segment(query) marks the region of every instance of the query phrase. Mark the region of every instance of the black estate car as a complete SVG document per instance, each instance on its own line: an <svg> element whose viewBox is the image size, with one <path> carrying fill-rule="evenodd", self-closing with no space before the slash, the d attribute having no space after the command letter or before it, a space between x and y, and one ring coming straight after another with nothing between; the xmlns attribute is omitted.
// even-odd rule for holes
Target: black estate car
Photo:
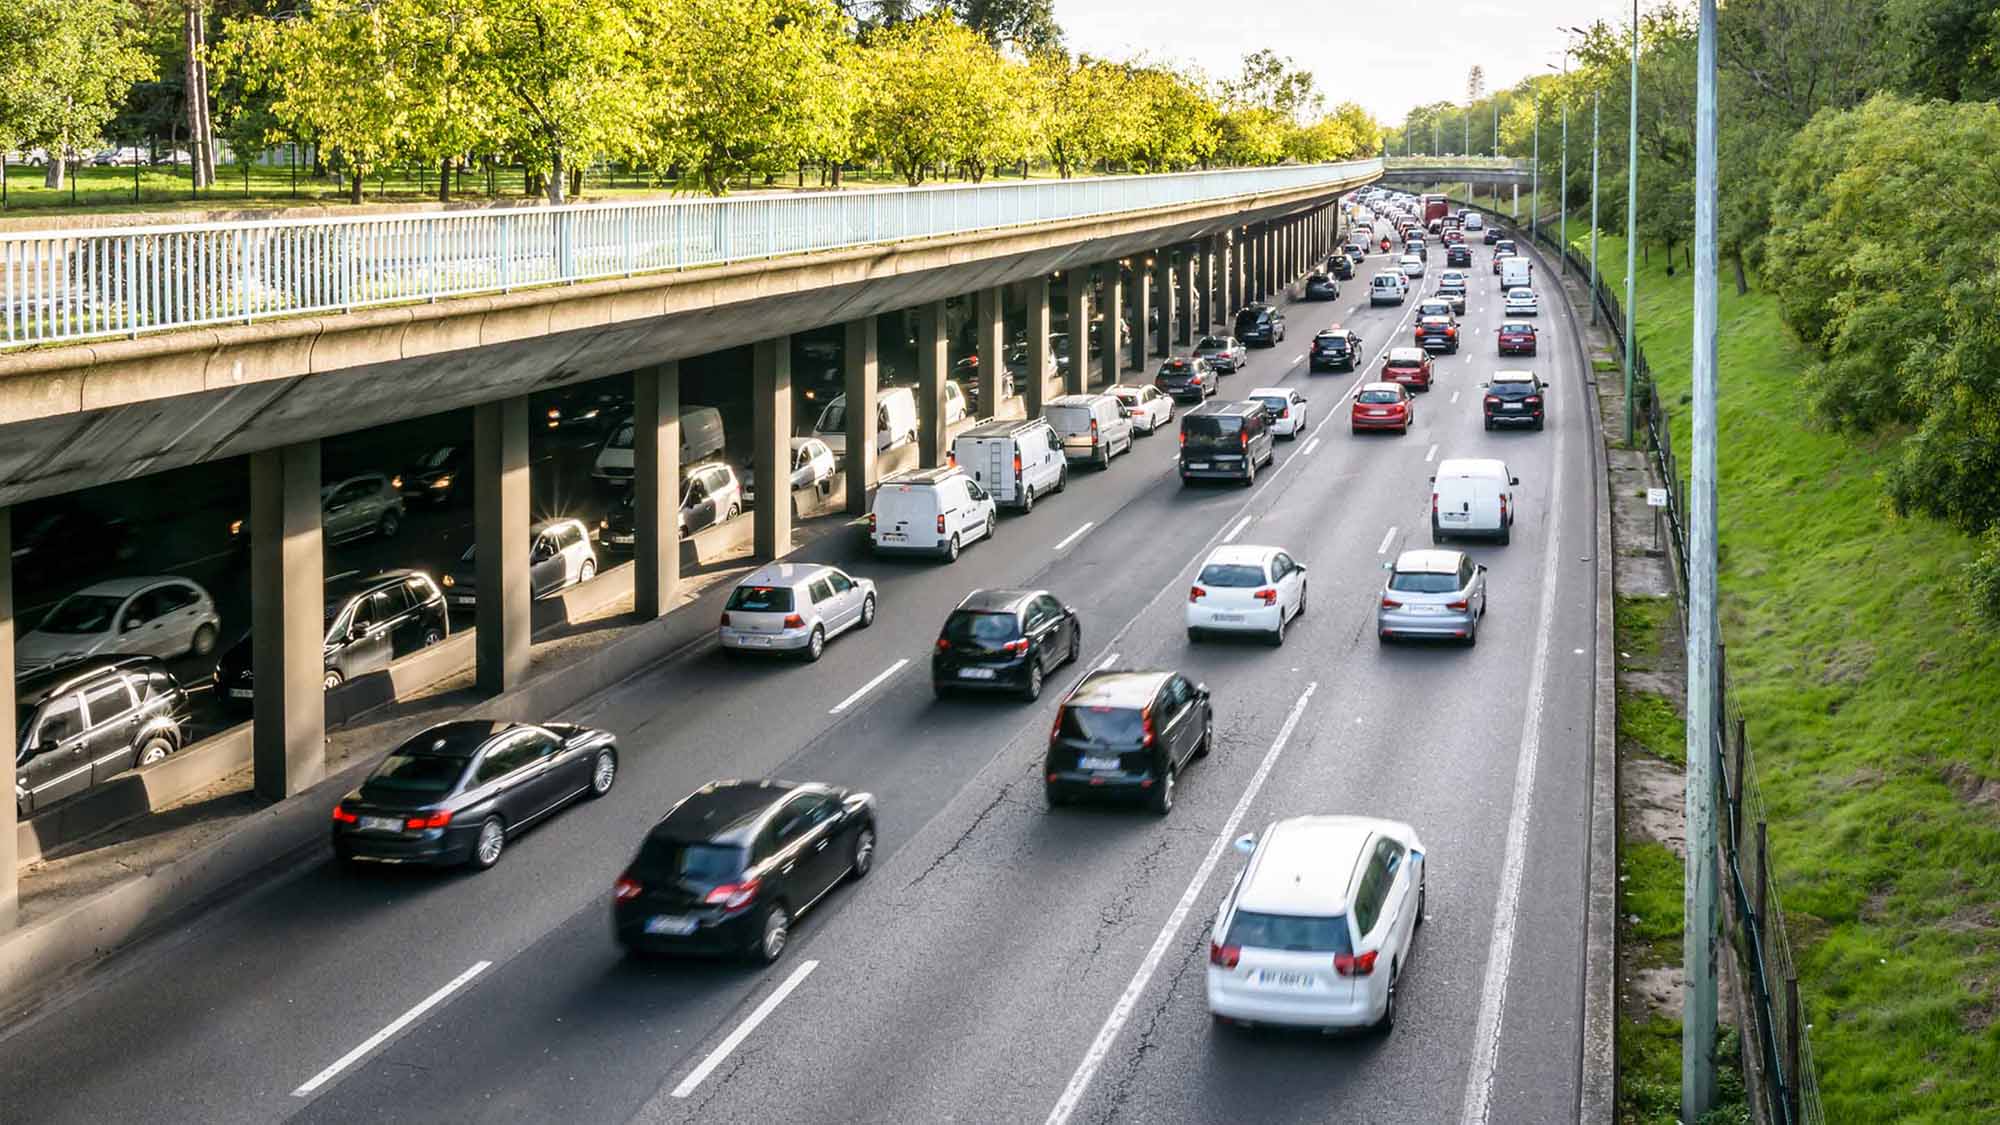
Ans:
<svg viewBox="0 0 2000 1125"><path fill-rule="evenodd" d="M1334 280L1325 273L1314 273L1307 278L1304 287L1304 299L1309 300L1333 300L1339 297L1339 289Z"/></svg>
<svg viewBox="0 0 2000 1125"><path fill-rule="evenodd" d="M1248 345L1274 346L1285 337L1285 319L1283 313L1274 305L1259 303L1248 305L1237 313L1234 326L1234 336Z"/></svg>
<svg viewBox="0 0 2000 1125"><path fill-rule="evenodd" d="M1324 369L1355 370L1361 344L1360 336L1348 330L1337 326L1317 332L1309 352L1309 372L1316 372Z"/></svg>
<svg viewBox="0 0 2000 1125"><path fill-rule="evenodd" d="M1046 673L1079 659L1081 639L1080 623L1074 611L1046 590L974 590L954 609L945 622L931 659L933 691L940 698L957 689L995 689L1016 691L1031 701L1039 698Z"/></svg>
<svg viewBox="0 0 2000 1125"><path fill-rule="evenodd" d="M1154 812L1164 815L1172 810L1176 775L1193 759L1206 756L1212 746L1213 717L1208 689L1175 672L1152 670L1097 670L1084 677L1063 702L1050 737L1044 765L1046 796L1051 806L1063 805L1073 798L1101 796L1144 799Z"/></svg>
<svg viewBox="0 0 2000 1125"><path fill-rule="evenodd" d="M324 683L328 691L355 677L385 668L393 661L444 639L448 634L448 615L443 594L427 573L400 569L367 577L343 577L328 581L325 588ZM223 654L216 671L216 685L225 703L239 710L248 710L254 698L252 636L246 634Z"/></svg>
<svg viewBox="0 0 2000 1125"><path fill-rule="evenodd" d="M746 954L768 964L784 952L792 924L846 877L862 878L869 872L876 845L876 804L873 795L815 783L728 780L711 782L675 805L647 834L638 853L614 885L612 911L615 937L630 952Z"/></svg>
<svg viewBox="0 0 2000 1125"><path fill-rule="evenodd" d="M338 859L438 865L469 864L483 870L498 863L506 842L549 813L580 796L601 797L611 789L618 771L615 739L607 732L569 724L533 724L487 720L465 720L440 723L409 738L378 764L361 785L342 798L332 812L332 843Z"/></svg>
<svg viewBox="0 0 2000 1125"><path fill-rule="evenodd" d="M149 656L92 657L22 676L16 681L17 760L16 765L17 815L24 818L137 766L153 764L180 749L187 740L190 709L187 695L159 658Z"/></svg>

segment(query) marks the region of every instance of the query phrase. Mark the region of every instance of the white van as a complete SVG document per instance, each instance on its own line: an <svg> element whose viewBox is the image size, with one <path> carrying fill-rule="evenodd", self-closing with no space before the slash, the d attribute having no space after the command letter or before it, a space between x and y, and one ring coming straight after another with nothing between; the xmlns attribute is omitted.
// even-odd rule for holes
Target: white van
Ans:
<svg viewBox="0 0 2000 1125"><path fill-rule="evenodd" d="M880 388L877 397L877 435L878 451L886 451L916 440L918 425L916 400L913 388L905 387ZM833 398L821 412L813 427L812 435L824 441L835 454L845 453L846 423L846 407L845 394Z"/></svg>
<svg viewBox="0 0 2000 1125"><path fill-rule="evenodd" d="M880 482L869 518L871 542L876 552L922 552L939 554L947 561L955 561L964 545L993 534L997 521L994 498L958 466L901 472Z"/></svg>
<svg viewBox="0 0 2000 1125"><path fill-rule="evenodd" d="M1371 282L1370 293L1370 305L1391 304L1402 305L1409 285L1402 273L1382 272L1375 275Z"/></svg>
<svg viewBox="0 0 2000 1125"><path fill-rule="evenodd" d="M721 415L714 406L690 405L682 407L679 413L680 463L685 467L715 456L725 449L725 435ZM616 426L597 454L592 471L592 477L602 483L618 486L630 484L634 470L634 421L628 417Z"/></svg>
<svg viewBox="0 0 2000 1125"><path fill-rule="evenodd" d="M1065 489L1067 466L1060 439L1045 419L988 421L961 432L953 441L952 454L957 465L964 470L999 503L1030 511L1037 497Z"/></svg>
<svg viewBox="0 0 2000 1125"><path fill-rule="evenodd" d="M1059 436L1066 459L1093 461L1101 468L1108 467L1114 454L1131 450L1134 439L1133 425L1114 396L1107 394L1073 394L1058 397L1045 404L1044 417Z"/></svg>
<svg viewBox="0 0 2000 1125"><path fill-rule="evenodd" d="M1461 212L1463 229L1468 232L1474 232L1483 230L1483 216L1477 211L1466 209Z"/></svg>
<svg viewBox="0 0 2000 1125"><path fill-rule="evenodd" d="M1503 545L1509 543L1516 510L1512 491L1520 482L1502 461L1495 459L1448 459L1440 463L1432 481L1432 543L1441 543L1448 537L1492 537Z"/></svg>
<svg viewBox="0 0 2000 1125"><path fill-rule="evenodd" d="M1502 261L1499 283L1499 288L1503 293L1518 288L1532 288L1532 265L1524 255L1512 255Z"/></svg>

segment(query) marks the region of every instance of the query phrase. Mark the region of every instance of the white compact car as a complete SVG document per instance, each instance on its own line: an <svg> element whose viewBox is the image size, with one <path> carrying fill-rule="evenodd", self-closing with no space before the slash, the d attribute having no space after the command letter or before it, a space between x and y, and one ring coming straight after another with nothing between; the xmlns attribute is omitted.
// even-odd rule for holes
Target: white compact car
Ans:
<svg viewBox="0 0 2000 1125"><path fill-rule="evenodd" d="M794 652L811 662L821 658L826 641L852 628L867 628L875 619L877 600L875 583L827 565L804 563L774 563L754 571L738 583L725 606L717 633L722 648L729 652Z"/></svg>
<svg viewBox="0 0 2000 1125"><path fill-rule="evenodd" d="M1414 254L1405 254L1399 260L1400 271L1407 277L1412 279L1421 278L1425 272L1425 264L1422 258Z"/></svg>
<svg viewBox="0 0 2000 1125"><path fill-rule="evenodd" d="M838 469L836 456L824 440L812 437L794 437L790 442L792 465L789 476L792 489L814 488L824 496L830 491L832 480ZM739 474L742 502L754 504L756 497L756 479L753 461Z"/></svg>
<svg viewBox="0 0 2000 1125"><path fill-rule="evenodd" d="M1309 427L1307 398L1295 389L1275 387L1253 389L1246 398L1265 403L1271 417L1272 435L1295 439Z"/></svg>
<svg viewBox="0 0 2000 1125"><path fill-rule="evenodd" d="M1506 316L1538 316L1538 300L1534 291L1527 288L1515 288L1509 290L1505 296L1504 311Z"/></svg>
<svg viewBox="0 0 2000 1125"><path fill-rule="evenodd" d="M1163 424L1172 420L1174 411L1174 400L1154 386L1119 384L1108 389L1126 411L1135 431L1140 434L1151 435Z"/></svg>
<svg viewBox="0 0 2000 1125"><path fill-rule="evenodd" d="M1279 547L1225 544L1210 553L1191 588L1184 615L1190 641L1197 641L1210 634L1226 632L1250 632L1264 635L1272 645L1282 645L1287 624L1305 611L1307 594L1305 568Z"/></svg>
<svg viewBox="0 0 2000 1125"><path fill-rule="evenodd" d="M997 525L997 506L993 498L959 466L950 466L899 473L881 481L869 517L871 543L877 552L919 552L939 555L947 562L956 561L962 548L977 540L992 537Z"/></svg>
<svg viewBox="0 0 2000 1125"><path fill-rule="evenodd" d="M1303 816L1274 822L1261 834L1238 838L1236 848L1250 858L1212 923L1206 990L1209 1008L1216 1018L1232 1023L1329 1029L1369 1027L1387 1034L1396 1019L1396 982L1407 963L1425 910L1426 849L1410 825L1382 819L1347 816Z"/></svg>
<svg viewBox="0 0 2000 1125"><path fill-rule="evenodd" d="M19 675L93 656L146 654L170 660L187 653L205 657L214 651L221 621L210 595L197 583L169 575L108 580L89 586L64 598L32 630L20 636L14 650Z"/></svg>

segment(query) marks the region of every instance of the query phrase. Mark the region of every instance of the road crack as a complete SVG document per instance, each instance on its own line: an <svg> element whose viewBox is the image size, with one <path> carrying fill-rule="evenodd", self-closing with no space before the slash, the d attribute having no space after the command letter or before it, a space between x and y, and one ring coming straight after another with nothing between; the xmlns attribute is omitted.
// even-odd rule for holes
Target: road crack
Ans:
<svg viewBox="0 0 2000 1125"><path fill-rule="evenodd" d="M998 809L1007 802L1012 790L1012 782L1001 788L991 801L971 820L957 838L928 865L904 886L905 891L914 889L952 859Z"/></svg>

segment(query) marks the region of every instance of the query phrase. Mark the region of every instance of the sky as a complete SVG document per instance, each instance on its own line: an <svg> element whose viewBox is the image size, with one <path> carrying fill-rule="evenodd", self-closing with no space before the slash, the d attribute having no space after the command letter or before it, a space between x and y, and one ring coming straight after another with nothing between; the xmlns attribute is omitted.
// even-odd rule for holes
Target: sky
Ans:
<svg viewBox="0 0 2000 1125"><path fill-rule="evenodd" d="M1468 71L1475 64L1484 67L1488 90L1507 88L1550 63L1559 66L1567 36L1558 25L1588 26L1593 20L1629 21L1630 0L1429 0L1409 10L1394 2L1369 5L1272 0L1220 3L1211 0L1055 0L1056 14L1071 49L1114 58L1139 55L1194 64L1216 78L1235 73L1242 55L1266 47L1313 71L1329 105L1349 100L1359 103L1386 126L1397 126L1412 106L1440 100L1463 102Z"/></svg>

